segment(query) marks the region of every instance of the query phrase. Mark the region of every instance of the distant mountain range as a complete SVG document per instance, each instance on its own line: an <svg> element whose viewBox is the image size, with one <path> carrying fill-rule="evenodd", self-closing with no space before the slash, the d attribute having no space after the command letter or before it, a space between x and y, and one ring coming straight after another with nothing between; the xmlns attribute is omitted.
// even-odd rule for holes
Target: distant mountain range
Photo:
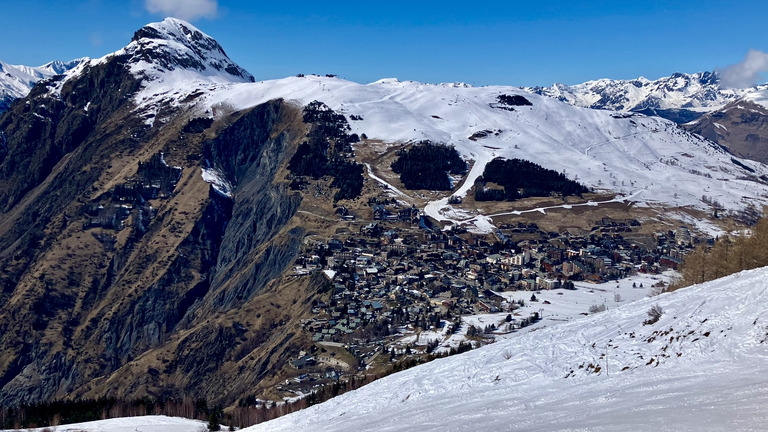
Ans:
<svg viewBox="0 0 768 432"><path fill-rule="evenodd" d="M602 79L571 86L559 84L548 87L535 87L526 89L534 93L551 97L575 106L624 112L634 112L665 118L680 124L686 129L721 145L734 155L768 164L768 84L739 89L720 88L720 81L716 72L702 72L693 74L678 73L652 81L641 77L634 80L618 80Z"/></svg>
<svg viewBox="0 0 768 432"><path fill-rule="evenodd" d="M532 87L527 89L531 92L552 97L575 106L616 111L637 112L649 115L655 115L681 123L689 122L704 114L718 109L755 91L768 89L768 85L742 89L729 89L721 88L717 72L701 72L692 74L678 73L652 81L642 77L632 80L623 80L601 79L575 85L555 84L550 87Z"/></svg>
<svg viewBox="0 0 768 432"><path fill-rule="evenodd" d="M66 62L58 61L53 61L42 66L34 67L19 65L10 65L0 60L0 113L6 110L13 100L26 96L31 88L39 81L65 72L74 68L86 59L77 59Z"/></svg>

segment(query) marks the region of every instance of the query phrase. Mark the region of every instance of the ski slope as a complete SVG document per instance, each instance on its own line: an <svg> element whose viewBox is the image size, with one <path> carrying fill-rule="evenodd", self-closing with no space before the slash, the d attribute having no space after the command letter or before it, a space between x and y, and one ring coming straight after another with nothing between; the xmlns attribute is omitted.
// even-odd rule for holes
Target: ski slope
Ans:
<svg viewBox="0 0 768 432"><path fill-rule="evenodd" d="M768 419L768 341L768 268L739 273L713 282L646 299L566 324L544 328L460 355L442 359L390 376L316 406L245 430L250 431L475 431L479 430L530 431L615 431L665 430L688 431L763 430ZM657 304L665 311L657 323L643 326L648 310Z"/></svg>
<svg viewBox="0 0 768 432"><path fill-rule="evenodd" d="M321 404L244 430L249 432L266 431L353 431L619 431L673 430L678 431L761 431L768 420L768 289L768 267L745 272L659 296L638 300L591 316L556 325L533 328L505 340L459 355L441 359L389 376ZM205 422L159 416L149 416L106 420L57 427L56 431L112 432L203 431ZM644 325L649 308L658 305L664 312L657 323Z"/></svg>
<svg viewBox="0 0 768 432"><path fill-rule="evenodd" d="M466 159L473 162L471 170L453 195L463 196L468 193L488 162L497 157L525 159L560 172L596 190L632 198L637 204L667 207L687 206L704 210L710 209L701 197L720 203L725 209L738 210L750 203L760 206L768 201L768 186L757 178L768 172L763 164L741 160L753 173L735 164L727 153L712 143L684 131L673 123L659 118L574 107L549 98L535 95L510 87L473 87L455 84L427 84L386 80L364 85L335 78L308 76L252 83L217 86L199 99L197 108L200 114L221 115L253 106L271 99L284 98L302 105L317 99L345 114L361 116L363 120L350 122L354 132L387 142L413 142L426 139L455 146ZM427 205L427 213L439 220L455 222L478 215L466 214L452 216L453 210L445 199ZM532 106L515 106L513 111L498 108L497 95L520 95L531 101ZM490 131L487 137L474 140L468 138L478 131ZM153 96L143 95L141 101L153 100ZM479 219L479 228L490 226Z"/></svg>

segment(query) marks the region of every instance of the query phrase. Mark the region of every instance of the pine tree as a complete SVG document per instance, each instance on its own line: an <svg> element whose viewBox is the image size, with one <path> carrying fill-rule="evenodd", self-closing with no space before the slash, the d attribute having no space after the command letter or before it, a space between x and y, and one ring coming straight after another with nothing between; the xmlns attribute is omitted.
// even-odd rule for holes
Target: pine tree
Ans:
<svg viewBox="0 0 768 432"><path fill-rule="evenodd" d="M214 407L211 411L209 415L208 425L207 426L209 431L221 431L220 420L220 411L218 407Z"/></svg>

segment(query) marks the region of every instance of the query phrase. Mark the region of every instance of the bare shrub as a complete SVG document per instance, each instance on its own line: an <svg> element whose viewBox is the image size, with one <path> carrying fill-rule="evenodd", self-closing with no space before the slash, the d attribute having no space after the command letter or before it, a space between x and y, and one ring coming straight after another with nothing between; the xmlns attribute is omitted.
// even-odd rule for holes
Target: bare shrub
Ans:
<svg viewBox="0 0 768 432"><path fill-rule="evenodd" d="M608 309L607 308L605 304L600 304L602 305L594 305L590 306L589 311L590 314L594 314L596 313L603 312Z"/></svg>
<svg viewBox="0 0 768 432"><path fill-rule="evenodd" d="M651 307L647 312L649 318L643 322L643 325L651 325L659 321L663 313L663 310L658 304Z"/></svg>

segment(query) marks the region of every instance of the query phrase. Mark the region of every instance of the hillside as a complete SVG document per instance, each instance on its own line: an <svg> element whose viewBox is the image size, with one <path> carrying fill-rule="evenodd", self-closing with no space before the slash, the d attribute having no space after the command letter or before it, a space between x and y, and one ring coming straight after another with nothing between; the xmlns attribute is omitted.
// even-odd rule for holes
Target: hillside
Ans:
<svg viewBox="0 0 768 432"><path fill-rule="evenodd" d="M644 300L570 323L545 328L458 356L439 360L386 378L322 404L246 430L254 431L462 430L524 430L529 431L576 430L759 430L768 418L768 376L767 372L768 314L763 307L768 299L768 269L762 268ZM664 311L657 323L645 325L647 310L657 305Z"/></svg>
<svg viewBox="0 0 768 432"><path fill-rule="evenodd" d="M708 211L713 201L730 211L737 211L752 203L760 207L768 195L768 187L759 177L768 173L763 165L745 161L746 169L731 160L731 155L711 142L686 132L670 121L638 114L621 114L569 106L551 98L533 95L511 87L474 87L456 84L428 84L383 80L364 85L332 77L301 76L243 84L211 85L201 81L172 96L148 86L140 93L138 113L153 119L160 106L183 104L188 95L202 94L189 106L198 113L212 113L214 117L247 108L279 96L303 105L318 99L334 110L356 118L350 122L352 132L374 141L397 144L426 140L453 145L473 166L452 195L466 196L487 163L497 157L526 159L564 175L602 193L619 194L642 206L688 207ZM476 209L454 208L444 198L434 200L426 206L427 213L436 219L457 223L477 217ZM513 106L498 102L502 95L517 95L528 101L530 105ZM374 167L373 174L386 180L387 167ZM487 231L488 223L480 222L475 229ZM710 203L701 200L704 195Z"/></svg>
<svg viewBox="0 0 768 432"><path fill-rule="evenodd" d="M201 121L182 109L172 111L173 118L152 128L135 116L131 97L142 85L181 75L211 82L246 82L250 76L227 59L218 43L189 24L172 20L143 27L125 49L105 59L86 61L65 75L34 87L25 100L0 117L0 268L0 299L4 318L0 327L0 404L7 405L74 396L162 397L189 394L230 402L260 382L267 386L266 371L276 374L304 342L291 329L298 324L321 279L283 280L282 274L294 260L305 230L314 227L296 214L303 197L289 189L283 169L308 127L301 119L302 107L276 100L211 121ZM236 187L228 197L211 186L203 168L218 166L223 180Z"/></svg>
<svg viewBox="0 0 768 432"><path fill-rule="evenodd" d="M724 107L706 114L691 122L682 126L686 129L721 145L736 156L765 163L768 162L768 101L768 90L751 92L743 98L730 103Z"/></svg>

